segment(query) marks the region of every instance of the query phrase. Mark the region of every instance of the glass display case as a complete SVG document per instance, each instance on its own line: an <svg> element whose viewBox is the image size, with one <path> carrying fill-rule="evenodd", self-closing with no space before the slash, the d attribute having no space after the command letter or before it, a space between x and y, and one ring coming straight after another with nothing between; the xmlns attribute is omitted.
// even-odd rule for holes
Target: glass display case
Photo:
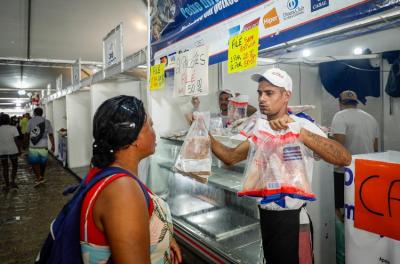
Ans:
<svg viewBox="0 0 400 264"><path fill-rule="evenodd" d="M183 243L197 254L209 262L218 263L228 262L233 263L262 263L261 239L257 203L255 199L245 197L237 198L237 192L240 186L245 164L244 162L236 166L228 167L220 162L217 158L213 157L212 173L206 185L188 177L180 175L172 170L175 159L178 154L183 141L179 139L170 139L162 138L158 142L156 154L151 159L150 171L147 181L148 186L157 194L167 201L170 207L174 222L175 234L180 243Z"/></svg>

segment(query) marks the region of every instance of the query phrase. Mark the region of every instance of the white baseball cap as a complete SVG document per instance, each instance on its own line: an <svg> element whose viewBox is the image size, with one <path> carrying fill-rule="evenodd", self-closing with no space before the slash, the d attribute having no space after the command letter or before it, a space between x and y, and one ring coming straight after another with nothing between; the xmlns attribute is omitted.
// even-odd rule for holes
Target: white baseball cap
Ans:
<svg viewBox="0 0 400 264"><path fill-rule="evenodd" d="M258 83L261 79L265 79L269 82L275 86L283 88L287 91L292 92L292 80L290 76L289 76L287 72L277 68L271 68L266 71L262 74L253 74L250 78Z"/></svg>

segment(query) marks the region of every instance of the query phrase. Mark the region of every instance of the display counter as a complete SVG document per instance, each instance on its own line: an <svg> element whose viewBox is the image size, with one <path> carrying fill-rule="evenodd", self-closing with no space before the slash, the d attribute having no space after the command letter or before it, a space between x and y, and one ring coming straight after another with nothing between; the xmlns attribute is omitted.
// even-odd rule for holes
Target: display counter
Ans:
<svg viewBox="0 0 400 264"><path fill-rule="evenodd" d="M156 154L152 158L149 176L147 183L151 189L167 201L170 207L174 223L176 238L206 260L218 263L228 262L233 263L262 263L261 239L259 225L257 203L255 199L244 197L236 197L240 186L244 168L244 163L230 167L225 166L215 158L213 158L212 174L209 178L206 185L174 172L172 168L176 157L183 141L162 139L158 142Z"/></svg>

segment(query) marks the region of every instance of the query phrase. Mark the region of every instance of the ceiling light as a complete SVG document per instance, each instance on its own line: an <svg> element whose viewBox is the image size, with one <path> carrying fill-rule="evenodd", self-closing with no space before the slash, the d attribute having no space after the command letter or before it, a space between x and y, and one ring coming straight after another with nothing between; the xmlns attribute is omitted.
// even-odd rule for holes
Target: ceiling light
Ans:
<svg viewBox="0 0 400 264"><path fill-rule="evenodd" d="M21 103L20 102L16 102L16 107L21 107Z"/></svg>
<svg viewBox="0 0 400 264"><path fill-rule="evenodd" d="M18 94L21 95L25 95L26 93L26 91L24 90L18 90Z"/></svg>
<svg viewBox="0 0 400 264"><path fill-rule="evenodd" d="M356 47L355 49L354 47L353 54L356 55L362 55L364 51L364 49L360 47Z"/></svg>
<svg viewBox="0 0 400 264"><path fill-rule="evenodd" d="M309 57L311 55L311 51L309 49L305 49L305 51L304 49L302 53L303 57Z"/></svg>
<svg viewBox="0 0 400 264"><path fill-rule="evenodd" d="M135 20L134 25L136 28L137 29L140 31L146 31L147 29L147 25L140 20L137 21L136 22Z"/></svg>
<svg viewBox="0 0 400 264"><path fill-rule="evenodd" d="M20 89L27 88L27 83L24 81L18 81L16 85L17 88L22 88Z"/></svg>

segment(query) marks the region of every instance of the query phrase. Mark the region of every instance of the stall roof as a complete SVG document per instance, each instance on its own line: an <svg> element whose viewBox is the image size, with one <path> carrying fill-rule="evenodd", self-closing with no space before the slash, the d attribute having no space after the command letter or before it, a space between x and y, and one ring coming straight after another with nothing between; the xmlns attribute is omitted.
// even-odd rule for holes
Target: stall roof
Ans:
<svg viewBox="0 0 400 264"><path fill-rule="evenodd" d="M39 91L47 88L48 82L55 88L55 78L63 72L64 87L70 85L70 64L79 57L86 63L84 70L89 74L101 67L102 55L102 39L107 33L121 22L123 23L124 39L124 56L133 54L146 46L147 40L147 5L145 0L117 0L113 1L103 0L72 0L68 1L58 0L43 0L39 1L25 0L1 0L0 17L0 31L2 35L0 41L0 109L15 107L15 99L20 97L17 92L22 80L22 86L28 91ZM26 61L29 57L31 61ZM83 77L88 76L83 73Z"/></svg>

